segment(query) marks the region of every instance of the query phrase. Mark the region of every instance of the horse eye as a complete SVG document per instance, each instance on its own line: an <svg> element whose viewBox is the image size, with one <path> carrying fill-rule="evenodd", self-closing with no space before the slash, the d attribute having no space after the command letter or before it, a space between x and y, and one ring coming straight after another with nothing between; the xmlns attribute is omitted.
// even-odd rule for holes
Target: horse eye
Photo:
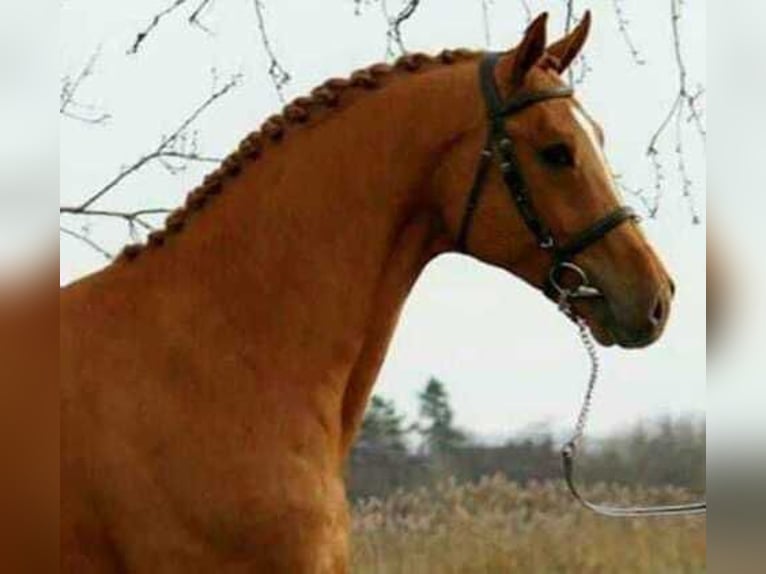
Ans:
<svg viewBox="0 0 766 574"><path fill-rule="evenodd" d="M558 143L549 146L545 148L540 152L540 156L543 161L550 166L562 168L563 167L574 167L574 158L571 150L566 144Z"/></svg>

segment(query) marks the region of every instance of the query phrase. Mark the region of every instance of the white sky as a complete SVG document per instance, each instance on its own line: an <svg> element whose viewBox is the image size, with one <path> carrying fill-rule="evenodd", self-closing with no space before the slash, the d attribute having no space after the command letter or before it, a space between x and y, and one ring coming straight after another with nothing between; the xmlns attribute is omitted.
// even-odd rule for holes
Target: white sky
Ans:
<svg viewBox="0 0 766 574"><path fill-rule="evenodd" d="M153 146L209 93L213 66L222 80L239 71L245 74L243 86L212 109L198 125L201 150L222 156L280 105L266 74L266 58L255 30L255 16L249 0L219 2L204 20L213 32L212 37L186 26L181 13L163 24L137 57L125 55L137 32L166 1L104 2L100 0L71 0L63 6L61 18L61 74L76 73L98 48L102 52L94 74L79 96L114 115L108 127L92 127L68 120L61 121L60 190L62 204L75 203ZM539 295L502 273L459 256L448 256L429 267L412 294L375 391L394 400L410 414L415 414L415 394L432 374L447 382L460 425L486 436L497 436L544 421L557 428L572 423L587 375L587 362L572 327ZM604 351L604 374L595 405L592 427L597 433L648 415L705 410L705 231L692 225L673 170L672 131L664 145L670 178L660 220L646 222L648 232L676 278L680 290L668 332L659 344L643 352ZM668 0L625 1L635 41L649 64L640 68L632 64L618 32L611 0L576 3L594 10L594 29L586 54L593 69L579 93L580 99L605 128L609 160L633 187L651 185L651 171L643 154L650 135L676 96ZM313 1L267 0L267 16L277 53L295 80L285 89L288 98L305 93L331 75L343 75L384 57L385 25L376 5L368 6L361 17L354 16L351 0ZM484 47L480 0L426 2L404 30L408 49L432 52L455 46ZM174 206L210 167L202 166L172 178L160 168L146 170L131 180L103 206ZM705 83L706 2L687 2L683 24L684 50L692 80ZM491 48L504 49L517 42L526 22L520 1L504 0L491 5ZM61 238L61 278L63 283L101 267L104 259L77 242ZM705 209L705 160L701 146L690 129L687 134L689 168L700 208ZM124 226L94 221L91 232L115 251L126 240ZM552 9L551 36L562 27L560 2L528 2L534 9Z"/></svg>

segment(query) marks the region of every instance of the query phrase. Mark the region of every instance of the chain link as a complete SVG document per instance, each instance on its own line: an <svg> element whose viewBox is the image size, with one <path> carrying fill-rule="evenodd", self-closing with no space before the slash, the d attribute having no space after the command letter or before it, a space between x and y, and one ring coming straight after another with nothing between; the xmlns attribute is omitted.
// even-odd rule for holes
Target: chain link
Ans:
<svg viewBox="0 0 766 574"><path fill-rule="evenodd" d="M580 411L578 415L573 435L569 442L574 446L578 446L582 439L586 428L592 405L596 384L598 380L600 372L600 364L599 357L595 343L591 336L586 322L581 318L577 316L576 321L578 328L578 333L581 340L590 360L590 373L586 390Z"/></svg>
<svg viewBox="0 0 766 574"><path fill-rule="evenodd" d="M561 452L563 459L565 480L572 494L583 506L596 513L604 516L628 518L633 517L695 515L706 514L706 501L676 505L636 507L618 507L600 504L594 504L583 498L574 483L574 463L577 449L583 439L592 405L596 385L600 372L600 363L596 345L585 320L574 312L570 302L572 291L562 290L558 302L559 309L577 324L579 336L590 360L590 374L582 405L578 415L572 436L563 447Z"/></svg>
<svg viewBox="0 0 766 574"><path fill-rule="evenodd" d="M583 318L577 315L572 308L570 301L570 292L562 289L558 303L559 310L576 323L578 330L578 335L588 356L590 363L590 372L583 401L575 423L574 431L569 441L565 444L564 449L569 452L569 456L574 456L576 450L583 438L592 406L593 399L600 372L600 361L596 346L586 322Z"/></svg>

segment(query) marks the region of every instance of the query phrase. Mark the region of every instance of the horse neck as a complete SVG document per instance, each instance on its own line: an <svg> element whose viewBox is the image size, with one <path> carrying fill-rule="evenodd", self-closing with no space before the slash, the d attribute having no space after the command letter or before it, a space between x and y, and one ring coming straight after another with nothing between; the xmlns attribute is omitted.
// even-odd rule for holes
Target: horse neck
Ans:
<svg viewBox="0 0 766 574"><path fill-rule="evenodd" d="M329 408L339 414L341 443L347 446L359 421L403 303L416 278L428 260L448 246L429 181L464 121L454 79L441 67L420 74L396 75L385 88L360 96L344 110L332 112L286 134L284 141L266 149L263 158L248 165L204 211L188 222L188 229L171 238L168 245L142 255L156 280L138 282L139 288L161 291L163 331L181 324L197 333L193 353L209 355L211 362L234 351L253 367L254 395L278 382L283 392L318 393L339 398Z"/></svg>

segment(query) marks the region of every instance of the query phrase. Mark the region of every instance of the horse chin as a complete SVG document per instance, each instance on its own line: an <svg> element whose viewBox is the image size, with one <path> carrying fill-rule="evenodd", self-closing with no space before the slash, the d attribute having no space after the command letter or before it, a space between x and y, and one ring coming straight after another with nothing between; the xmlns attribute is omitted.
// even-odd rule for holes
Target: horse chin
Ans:
<svg viewBox="0 0 766 574"><path fill-rule="evenodd" d="M606 324L606 322L586 318L586 322L594 339L603 347L611 347L620 343L615 335L612 331Z"/></svg>
<svg viewBox="0 0 766 574"><path fill-rule="evenodd" d="M594 338L602 347L611 347L619 343L613 333L607 328L599 324L588 325Z"/></svg>
<svg viewBox="0 0 766 574"><path fill-rule="evenodd" d="M610 326L612 323L612 317L608 305L600 299L583 300L575 301L573 306L576 314L583 319L593 337L601 346L610 347L619 344L617 339Z"/></svg>
<svg viewBox="0 0 766 574"><path fill-rule="evenodd" d="M652 344L659 338L660 332L634 334L621 327L607 301L603 300L595 300L584 304L578 312L584 319L594 339L601 345L605 347L618 346L625 349L642 349Z"/></svg>

